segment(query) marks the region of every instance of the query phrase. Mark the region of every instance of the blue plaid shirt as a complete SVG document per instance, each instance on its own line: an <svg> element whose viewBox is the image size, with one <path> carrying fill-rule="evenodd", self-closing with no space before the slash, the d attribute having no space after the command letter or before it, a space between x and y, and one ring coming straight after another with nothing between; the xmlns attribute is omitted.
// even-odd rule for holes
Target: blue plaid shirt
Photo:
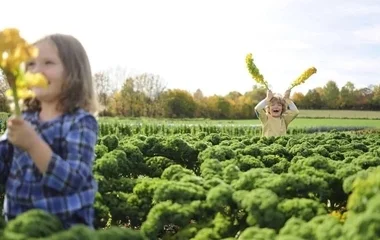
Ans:
<svg viewBox="0 0 380 240"><path fill-rule="evenodd" d="M24 113L24 119L30 122L39 134L51 147L53 154L45 174L41 174L28 154L10 144L7 140L5 133L0 140L0 182L6 186L4 208L5 217L9 220L26 211L35 208L42 209L59 217L66 228L79 223L93 227L94 215L94 210L93 206L97 189L97 185L92 173L92 167L95 156L94 149L97 141L98 127L96 119L91 115L83 110L79 110L71 114L66 114L47 122L40 122L36 111Z"/></svg>

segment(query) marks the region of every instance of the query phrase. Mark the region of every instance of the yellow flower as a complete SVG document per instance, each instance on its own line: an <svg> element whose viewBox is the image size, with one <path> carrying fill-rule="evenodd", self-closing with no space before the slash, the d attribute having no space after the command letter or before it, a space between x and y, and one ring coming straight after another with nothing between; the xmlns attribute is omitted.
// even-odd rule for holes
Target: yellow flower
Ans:
<svg viewBox="0 0 380 240"><path fill-rule="evenodd" d="M9 28L10 29L6 29L1 32L0 33L0 52L4 52L7 50L16 48L18 42L20 38L19 36L19 32L17 29Z"/></svg>
<svg viewBox="0 0 380 240"><path fill-rule="evenodd" d="M20 89L20 91L18 91L19 97L21 99L33 98L34 97L34 93L31 90L27 89Z"/></svg>
<svg viewBox="0 0 380 240"><path fill-rule="evenodd" d="M20 78L17 78L15 82L16 82L16 88L20 89L21 88L27 88L26 80L25 82L22 78L18 77Z"/></svg>
<svg viewBox="0 0 380 240"><path fill-rule="evenodd" d="M295 87L296 86L303 84L309 77L317 72L317 69L315 67L311 67L309 68L305 71L294 81L293 82L290 87L289 89L291 89Z"/></svg>
<svg viewBox="0 0 380 240"><path fill-rule="evenodd" d="M35 95L31 90L24 88L20 89L17 89L17 95L19 99L22 99L33 98ZM8 89L5 93L6 97L7 97L12 100L13 100L13 91L10 89Z"/></svg>
<svg viewBox="0 0 380 240"><path fill-rule="evenodd" d="M246 57L246 64L249 72L254 80L258 83L265 86L268 90L269 89L267 81L265 81L263 76L264 75L260 74L259 70L255 64L254 64L252 55L250 52Z"/></svg>
<svg viewBox="0 0 380 240"><path fill-rule="evenodd" d="M4 30L0 32L0 68L7 72L12 73L19 70L20 64L31 59L36 57L38 54L38 49L34 46L29 44L19 35L19 31L13 28L9 28Z"/></svg>
<svg viewBox="0 0 380 240"><path fill-rule="evenodd" d="M27 43L20 35L18 29L12 28L7 28L0 32L0 70L2 70L11 89L6 92L6 96L12 100L10 104L14 106L14 113L17 117L21 115L21 109L20 105L22 105L24 99L34 97L34 93L29 88L34 86L41 87L47 86L47 81L42 74L24 74L24 70L22 64L38 56L38 49L34 46Z"/></svg>
<svg viewBox="0 0 380 240"><path fill-rule="evenodd" d="M43 74L39 73L31 73L27 72L24 76L24 79L26 86L31 87L47 87L48 85L48 84L47 80Z"/></svg>

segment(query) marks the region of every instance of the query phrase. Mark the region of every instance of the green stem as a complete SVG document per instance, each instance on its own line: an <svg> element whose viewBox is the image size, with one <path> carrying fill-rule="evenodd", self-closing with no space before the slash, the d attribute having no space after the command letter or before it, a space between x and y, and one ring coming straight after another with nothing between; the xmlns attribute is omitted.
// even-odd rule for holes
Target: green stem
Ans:
<svg viewBox="0 0 380 240"><path fill-rule="evenodd" d="M22 116L21 115L21 110L19 104L19 98L17 94L16 80L15 79L13 75L8 75L7 73L7 78L12 91L14 103L15 105L14 113L16 117Z"/></svg>
<svg viewBox="0 0 380 240"><path fill-rule="evenodd" d="M15 109L15 113L16 117L17 117L21 116L21 112L19 104L19 97L18 99L16 84L14 84L12 88L13 97L14 99Z"/></svg>

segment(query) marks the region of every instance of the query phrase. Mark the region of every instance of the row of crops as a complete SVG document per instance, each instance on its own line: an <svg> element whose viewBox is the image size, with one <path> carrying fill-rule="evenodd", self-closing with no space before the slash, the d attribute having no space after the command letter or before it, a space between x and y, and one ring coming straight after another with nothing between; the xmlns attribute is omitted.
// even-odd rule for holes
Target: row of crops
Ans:
<svg viewBox="0 0 380 240"><path fill-rule="evenodd" d="M210 134L214 133L223 134L227 134L231 136L261 136L261 125L238 125L216 124L171 124L173 125L154 123L135 124L117 123L109 123L105 122L100 124L100 131L102 135L114 134L122 136L129 136L139 134L150 136L151 135L165 135L167 136L179 134L192 134L203 133ZM290 127L287 134L293 135L307 133L313 133L335 131L355 131L359 130L372 129L372 128L364 126L318 126L314 127Z"/></svg>
<svg viewBox="0 0 380 240"><path fill-rule="evenodd" d="M58 222L51 216L39 211L31 211L6 224L1 224L3 239L177 239L251 239L255 240L314 239L376 239L380 237L380 161L380 138L377 130L348 132L333 131L322 133L296 134L275 138L262 138L248 128L220 128L195 126L190 128L153 125L135 126L105 123L100 126L101 135L96 148L97 158L93 168L100 187L95 204L96 214L95 231L80 225L64 232Z"/></svg>
<svg viewBox="0 0 380 240"><path fill-rule="evenodd" d="M257 136L261 135L261 125L257 124L204 124L200 123L196 124L174 123L171 124L155 122L132 122L118 121L120 122L112 121L100 121L99 127L100 127L100 135L115 134L125 136L129 136L138 134L149 135L154 135L159 134L163 135L184 134L196 134L201 132L209 134L214 133L218 133L227 134L233 136ZM374 129L370 126L329 126L328 124L325 126L309 126L305 127L293 126L289 126L288 134L292 135L308 133L328 132L333 130L338 131L355 131L369 129ZM6 119L0 119L0 132L4 132L6 128Z"/></svg>

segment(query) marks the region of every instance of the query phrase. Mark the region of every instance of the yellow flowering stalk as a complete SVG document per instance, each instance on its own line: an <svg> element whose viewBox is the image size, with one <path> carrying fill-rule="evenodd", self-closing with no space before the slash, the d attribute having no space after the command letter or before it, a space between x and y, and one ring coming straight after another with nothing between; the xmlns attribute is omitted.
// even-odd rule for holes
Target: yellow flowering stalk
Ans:
<svg viewBox="0 0 380 240"><path fill-rule="evenodd" d="M33 94L30 88L35 86L42 87L47 87L47 81L42 74L36 74L28 73L24 74L24 63L38 56L38 49L32 45L28 44L19 34L19 30L14 28L8 28L0 32L0 70L2 70L10 87L6 94L12 101L11 105L14 105L14 116L21 116L21 109L20 104L22 104L23 99L33 97Z"/></svg>
<svg viewBox="0 0 380 240"><path fill-rule="evenodd" d="M262 74L260 74L259 70L255 64L254 64L253 60L252 53L248 53L246 57L246 63L248 70L252 77L257 83L265 86L267 90L268 88L269 90L268 83L268 82L264 80L264 78Z"/></svg>
<svg viewBox="0 0 380 240"><path fill-rule="evenodd" d="M314 67L310 67L299 76L291 85L288 89L291 90L291 89L304 83L309 77L317 72L317 69Z"/></svg>

